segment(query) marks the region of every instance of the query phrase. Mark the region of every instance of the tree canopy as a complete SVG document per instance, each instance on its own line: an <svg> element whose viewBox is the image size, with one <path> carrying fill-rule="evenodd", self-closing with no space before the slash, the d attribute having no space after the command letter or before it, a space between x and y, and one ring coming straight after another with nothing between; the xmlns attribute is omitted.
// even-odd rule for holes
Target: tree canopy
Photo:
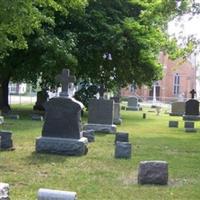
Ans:
<svg viewBox="0 0 200 200"><path fill-rule="evenodd" d="M133 81L137 84L150 84L161 77L162 68L158 61L159 51L168 49L173 53L177 51L174 41L170 41L166 31L168 21L187 10L189 0L185 0L178 4L176 0L114 0L110 1L106 0L34 0L17 0L9 2L0 0L1 9L0 14L2 21L0 25L1 32L0 35L0 49L1 61L0 71L5 77L0 77L0 81L2 82L11 78L18 81L23 80L35 83L40 77L43 88L55 85L54 77L62 68L67 67L79 78L95 84L102 84L109 89L116 85L120 87L132 82ZM0 99L0 108L1 106L1 97Z"/></svg>

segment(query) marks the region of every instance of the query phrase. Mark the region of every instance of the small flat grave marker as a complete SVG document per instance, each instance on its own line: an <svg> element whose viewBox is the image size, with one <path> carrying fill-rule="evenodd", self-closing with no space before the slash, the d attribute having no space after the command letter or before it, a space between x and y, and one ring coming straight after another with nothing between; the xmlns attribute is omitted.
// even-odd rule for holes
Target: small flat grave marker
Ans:
<svg viewBox="0 0 200 200"><path fill-rule="evenodd" d="M178 128L178 121L169 121L169 127L172 128Z"/></svg>
<svg viewBox="0 0 200 200"><path fill-rule="evenodd" d="M37 199L40 200L75 200L79 199L77 197L77 193L75 192L63 191L57 190L45 189L41 188L40 190L39 188Z"/></svg>
<svg viewBox="0 0 200 200"><path fill-rule="evenodd" d="M139 166L138 179L138 183L141 184L151 184L162 185L166 185L168 182L168 163L165 161L141 161Z"/></svg>

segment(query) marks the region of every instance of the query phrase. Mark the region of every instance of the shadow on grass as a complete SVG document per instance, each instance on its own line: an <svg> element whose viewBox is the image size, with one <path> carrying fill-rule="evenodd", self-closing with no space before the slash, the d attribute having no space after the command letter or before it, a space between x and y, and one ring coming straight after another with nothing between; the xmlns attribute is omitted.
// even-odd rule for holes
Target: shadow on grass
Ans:
<svg viewBox="0 0 200 200"><path fill-rule="evenodd" d="M68 156L55 154L41 153L33 152L28 156L23 158L24 161L30 164L34 164L32 165L38 164L55 163L62 163L66 161L66 159L69 159L73 157L74 156ZM78 157L80 156L75 156Z"/></svg>

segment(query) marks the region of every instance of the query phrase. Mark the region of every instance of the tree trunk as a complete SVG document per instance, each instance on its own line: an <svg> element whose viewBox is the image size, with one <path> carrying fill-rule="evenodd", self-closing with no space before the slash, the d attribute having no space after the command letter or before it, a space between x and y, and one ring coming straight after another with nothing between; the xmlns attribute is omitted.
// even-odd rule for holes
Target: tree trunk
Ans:
<svg viewBox="0 0 200 200"><path fill-rule="evenodd" d="M9 105L8 99L9 91L8 85L9 83L9 78L4 79L6 78L2 79L0 79L0 110L4 113L6 113L10 111L11 109Z"/></svg>

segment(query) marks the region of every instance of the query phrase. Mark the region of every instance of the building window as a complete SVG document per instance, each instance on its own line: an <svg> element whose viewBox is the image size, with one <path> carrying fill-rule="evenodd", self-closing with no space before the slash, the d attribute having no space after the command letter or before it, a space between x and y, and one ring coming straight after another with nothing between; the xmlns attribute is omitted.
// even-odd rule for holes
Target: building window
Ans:
<svg viewBox="0 0 200 200"><path fill-rule="evenodd" d="M173 94L175 95L179 95L180 93L180 76L177 72L174 77L174 81Z"/></svg>

